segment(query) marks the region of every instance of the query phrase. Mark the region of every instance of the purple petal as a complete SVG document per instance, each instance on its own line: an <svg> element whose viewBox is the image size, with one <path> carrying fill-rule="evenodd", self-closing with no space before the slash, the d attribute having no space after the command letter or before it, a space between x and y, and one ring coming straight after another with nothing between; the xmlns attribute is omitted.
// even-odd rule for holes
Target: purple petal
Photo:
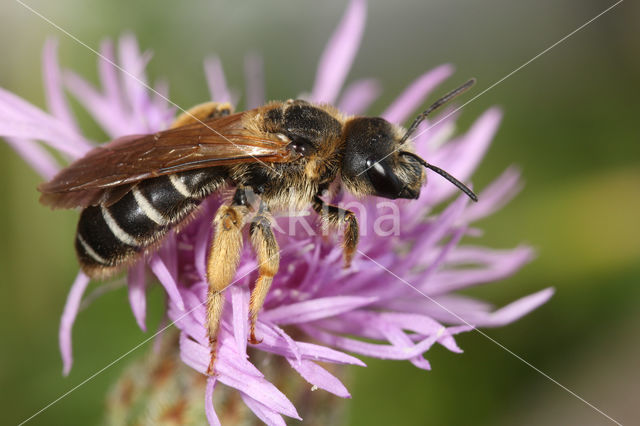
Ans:
<svg viewBox="0 0 640 426"><path fill-rule="evenodd" d="M172 107L167 105L167 99L169 96L169 84L168 80L164 79L159 79L155 84L153 96L153 104L157 110L170 109L170 112L175 116L175 112Z"/></svg>
<svg viewBox="0 0 640 426"><path fill-rule="evenodd" d="M287 358L287 360L292 367L306 380L311 384L343 398L349 398L352 397L340 380L323 368L311 361L305 360L299 362Z"/></svg>
<svg viewBox="0 0 640 426"><path fill-rule="evenodd" d="M438 343L450 351L456 353L463 353L462 349L458 346L453 336L454 334L458 334L462 332L467 332L472 330L475 328L472 326L463 325L465 326L450 327L445 330L448 332L438 339Z"/></svg>
<svg viewBox="0 0 640 426"><path fill-rule="evenodd" d="M203 221L198 227L198 231L196 235L194 246L194 261L196 269L202 279L206 279L206 257L209 246L209 240L211 237L212 232L210 223ZM204 211L202 215L209 215L210 211Z"/></svg>
<svg viewBox="0 0 640 426"><path fill-rule="evenodd" d="M250 53L245 56L245 62L244 66L246 86L246 105L247 109L251 109L256 108L264 104L266 100L265 92L264 73L264 65L262 56L256 53Z"/></svg>
<svg viewBox="0 0 640 426"><path fill-rule="evenodd" d="M114 45L110 40L102 40L100 47L100 57L98 61L98 72L100 77L100 81L106 102L112 106L114 110L113 113L121 112L125 112L125 102L119 78L119 70L113 65L116 61ZM119 134L113 136L116 137L121 135ZM98 116L93 118L99 119Z"/></svg>
<svg viewBox="0 0 640 426"><path fill-rule="evenodd" d="M468 198L465 194L460 194L454 202L449 205L432 223L431 230L416 243L416 248L412 251L415 253L427 253L445 236L451 232L451 228L456 221L458 221L465 208L470 202ZM417 210L413 214L421 216ZM415 222L410 225L416 226L419 222Z"/></svg>
<svg viewBox="0 0 640 426"><path fill-rule="evenodd" d="M5 89L0 88L0 112L2 112L2 118L9 117L15 119L20 118L24 121L43 121L52 127L56 126L56 130L66 131L70 134L72 133L66 124L61 122L44 111Z"/></svg>
<svg viewBox="0 0 640 426"><path fill-rule="evenodd" d="M433 344L437 341L438 335L430 336L414 345L407 346L401 348L389 345L370 343L346 337L339 336L325 332L308 325L301 326L301 328L315 339L351 352L355 352L364 355L384 359L406 360L417 356L429 350Z"/></svg>
<svg viewBox="0 0 640 426"><path fill-rule="evenodd" d="M213 401L213 393L215 386L216 379L213 377L208 377L207 380L205 392L205 410L206 416L208 421L211 426L220 426L221 424L218 418L214 408Z"/></svg>
<svg viewBox="0 0 640 426"><path fill-rule="evenodd" d="M296 349L292 348L291 342L285 340L284 336L276 330L272 324L267 325L263 321L259 321L257 325L257 332L263 340L258 349L268 352L274 353L291 358L296 358L299 356L303 359L307 359L315 361L366 366L362 361L354 357L327 347L310 343L294 341Z"/></svg>
<svg viewBox="0 0 640 426"><path fill-rule="evenodd" d="M283 330L279 327L269 323L269 327L273 329L278 335L283 338L287 345L297 362L301 362L302 358L300 349L295 341Z"/></svg>
<svg viewBox="0 0 640 426"><path fill-rule="evenodd" d="M493 309L493 305L487 302L452 293L436 297L437 301L452 310L458 312L468 311L488 312ZM411 310L411 306L405 305L406 310Z"/></svg>
<svg viewBox="0 0 640 426"><path fill-rule="evenodd" d="M479 327L500 327L515 321L546 303L553 295L555 291L553 288L547 288L517 300L490 314L481 314L477 316L468 316L470 321L468 321Z"/></svg>
<svg viewBox="0 0 640 426"><path fill-rule="evenodd" d="M450 141L456 130L456 123L460 114L454 109L450 107L445 107L438 119L431 123L427 120L422 121L419 125L417 130L412 137L416 144L416 151L419 155L432 161L435 152Z"/></svg>
<svg viewBox="0 0 640 426"><path fill-rule="evenodd" d="M177 109L167 101L169 93L169 85L167 81L163 79L159 79L156 83L151 94L150 102L146 109L146 121L149 132L164 130L168 128L175 119L176 111Z"/></svg>
<svg viewBox="0 0 640 426"><path fill-rule="evenodd" d="M178 275L178 265L177 248L176 235L175 231L170 231L168 235L165 238L161 246L157 252L157 255L162 259L164 263L171 275L175 279Z"/></svg>
<svg viewBox="0 0 640 426"><path fill-rule="evenodd" d="M131 35L125 35L119 39L119 51L120 63L123 70L122 74L122 80L124 88L124 93L127 98L132 109L132 115L136 121L144 122L145 114L145 108L149 101L147 90L148 83L146 78L145 71L146 66L151 56L149 53L141 54L135 36ZM148 130L141 127L141 131Z"/></svg>
<svg viewBox="0 0 640 426"><path fill-rule="evenodd" d="M485 154L497 130L502 114L498 108L491 108L481 116L459 142L446 149L440 150L445 154L436 153L430 161L434 164L446 170L461 181L466 182ZM436 204L459 190L449 182L429 171L429 176L430 184L425 187L421 199L430 204Z"/></svg>
<svg viewBox="0 0 640 426"><path fill-rule="evenodd" d="M473 299L457 295L446 294L448 295L435 297L422 303L416 304L411 300L405 300L404 302L397 300L393 303L395 309L405 309L405 311L418 312L425 314L441 322L452 324L466 324L460 327L490 326L496 321L493 316L497 311L492 313L493 307L487 303ZM545 291L553 291L548 289L532 295L532 299L524 299L526 304L530 303L536 308L538 302L543 303L546 301L545 297L549 296ZM509 308L498 316L499 320L504 321L507 316L514 312ZM449 327L448 330L450 334L455 327ZM524 305L525 308L530 305Z"/></svg>
<svg viewBox="0 0 640 426"><path fill-rule="evenodd" d="M339 351L327 347L304 342L297 342L297 344L300 349L303 356L322 362L330 362L335 363L356 365L366 367L366 364L357 358Z"/></svg>
<svg viewBox="0 0 640 426"><path fill-rule="evenodd" d="M276 387L264 379L261 379L239 375L237 371L230 371L229 374L221 374L219 381L227 385L235 388L247 394L258 401L278 412L293 418L300 419L300 418L295 408L285 395L280 392Z"/></svg>
<svg viewBox="0 0 640 426"><path fill-rule="evenodd" d="M444 245L431 264L430 264L422 275L423 277L427 277L433 274L444 262L449 254L455 249L462 238L466 233L466 228L461 228L454 231L453 232L448 242Z"/></svg>
<svg viewBox="0 0 640 426"><path fill-rule="evenodd" d="M381 93L382 89L380 83L374 79L366 79L362 80L359 80L347 86L337 105L338 109L345 114L354 115L363 114Z"/></svg>
<svg viewBox="0 0 640 426"><path fill-rule="evenodd" d="M110 137L114 139L130 133L132 128L130 123L130 119L126 119L127 115L130 117L131 112L126 112L113 105L114 104L105 98L89 83L77 74L67 71L64 76L65 83L67 88L82 105L88 110L92 117Z"/></svg>
<svg viewBox="0 0 640 426"><path fill-rule="evenodd" d="M396 327L387 326L382 329L386 339L395 346L402 348L411 346L413 342L408 337L400 328ZM421 355L419 355L409 360L413 365L421 369L427 370L431 369L430 363Z"/></svg>
<svg viewBox="0 0 640 426"><path fill-rule="evenodd" d="M82 156L93 146L65 124L10 92L0 88L0 136L33 139L38 139L48 144L52 147L75 158Z"/></svg>
<svg viewBox="0 0 640 426"><path fill-rule="evenodd" d="M10 138L5 138L8 144L38 173L47 181L51 179L56 175L60 168L54 158L43 148L36 142L28 139Z"/></svg>
<svg viewBox="0 0 640 426"><path fill-rule="evenodd" d="M231 294L231 298L233 310L233 331L239 354L246 356L246 352L248 331L248 316L249 294L249 290L237 286L233 286L230 288Z"/></svg>
<svg viewBox="0 0 640 426"><path fill-rule="evenodd" d="M495 180L479 194L479 201L469 206L462 215L461 221L465 223L469 223L488 216L501 208L515 196L521 189L523 185L520 179L520 172L514 167L509 167L501 176Z"/></svg>
<svg viewBox="0 0 640 426"><path fill-rule="evenodd" d="M439 344L454 352L461 352L451 335L453 332L433 319L423 314L408 313L416 311L416 307L424 308L423 300L410 299L411 303L407 303L402 299L395 298L386 301L385 305L380 305L384 309L395 309L399 312L380 312L359 310L344 314L339 317L318 322L314 324L325 331L351 335L374 340L386 339L397 345L401 342L397 340L391 341L391 337L400 338L398 331L407 330L416 333L411 335L412 340L419 340L424 336L435 335ZM403 347L410 341L403 338ZM422 361L418 361L422 368L427 365Z"/></svg>
<svg viewBox="0 0 640 426"><path fill-rule="evenodd" d="M65 97L62 88L61 74L57 57L57 41L53 39L48 39L43 50L44 84L48 109L56 118L63 122L71 129L77 133L79 133L76 122L72 114Z"/></svg>
<svg viewBox="0 0 640 426"><path fill-rule="evenodd" d="M381 116L392 123L400 124L404 122L425 100L432 90L439 85L453 73L453 66L446 64L438 67L422 75L407 87L403 93L392 103Z"/></svg>
<svg viewBox="0 0 640 426"><path fill-rule="evenodd" d="M401 299L397 298L387 302L387 308L406 313L400 315L405 315L411 317L412 313L421 314L418 316L449 323L459 323L460 319L455 316L455 312L465 312L476 310L486 313L492 308L489 304L465 297L456 295L446 295L431 299L432 301L416 303L414 299ZM462 352L452 335L465 331L469 331L475 327L466 325L445 328L440 328L437 333L442 335L438 339L438 343L453 352L460 353ZM420 324L420 321L416 321L405 329L411 330L415 326Z"/></svg>
<svg viewBox="0 0 640 426"><path fill-rule="evenodd" d="M66 377L69 373L73 362L72 351L71 333L83 295L89 283L90 279L81 271L77 276L67 297L61 320L59 331L59 342L63 365L63 373Z"/></svg>
<svg viewBox="0 0 640 426"><path fill-rule="evenodd" d="M313 300L295 303L278 307L267 311L262 314L263 319L273 322L279 325L295 324L303 322L308 322L335 315L362 307L377 301L377 297L336 296L338 297L317 298Z"/></svg>
<svg viewBox="0 0 640 426"><path fill-rule="evenodd" d="M144 261L140 261L130 268L128 272L128 296L132 311L138 325L142 331L146 331L145 316L146 318L146 297L145 290L146 286L145 267Z"/></svg>
<svg viewBox="0 0 640 426"><path fill-rule="evenodd" d="M420 315L396 312L386 312L378 314L379 318L384 321L391 323L402 329L412 331L424 335L428 335L442 333L444 327L436 321L424 315Z"/></svg>
<svg viewBox="0 0 640 426"><path fill-rule="evenodd" d="M524 245L511 249L494 249L481 246L464 245L459 247L453 252L449 256L446 263L451 266L474 264L483 265L491 265L505 261L505 257L513 256L517 258L524 255L533 255L534 251L531 247Z"/></svg>
<svg viewBox="0 0 640 426"><path fill-rule="evenodd" d="M234 104L232 101L232 96L228 88L220 59L216 56L213 56L206 59L204 63L206 79L210 90L211 99L216 102L228 102Z"/></svg>
<svg viewBox="0 0 640 426"><path fill-rule="evenodd" d="M388 302L388 308L409 313L417 313L426 315L442 323L455 324L459 324L460 320L457 316L456 312L460 313L477 311L485 313L489 312L493 308L490 304L466 297L457 295L448 294L446 295L438 296L416 302L414 298L398 298Z"/></svg>
<svg viewBox="0 0 640 426"><path fill-rule="evenodd" d="M318 102L334 103L343 84L359 47L364 28L366 17L366 2L362 0L352 0L349 5L340 23L328 43L320 59L312 92L311 101Z"/></svg>
<svg viewBox="0 0 640 426"><path fill-rule="evenodd" d="M315 322L314 326L325 331L339 334L355 336L366 339L377 340L382 340L386 338L379 328L382 323L379 319L377 312L366 310L359 310L357 311L349 312L336 317L328 318L324 320ZM383 309L387 309L386 303Z"/></svg>
<svg viewBox="0 0 640 426"><path fill-rule="evenodd" d="M31 120L17 119L13 119L6 117L0 120L0 136L27 139L37 139L43 141L60 152L67 154L75 158L81 157L86 151L78 148L72 144L68 143L68 139L61 135L50 127L47 127L46 124Z"/></svg>
<svg viewBox="0 0 640 426"><path fill-rule="evenodd" d="M502 251L464 248L460 248L449 255L449 261L454 260L460 264L471 263L484 263L483 267L459 269L440 270L424 283L418 286L429 295L442 294L468 287L505 278L512 274L534 258L534 253L531 248L523 246L509 251Z"/></svg>
<svg viewBox="0 0 640 426"><path fill-rule="evenodd" d="M184 303L178 289L176 281L164 262L158 255L153 255L149 261L151 269L167 292L170 299L174 302L180 310L184 310Z"/></svg>
<svg viewBox="0 0 640 426"><path fill-rule="evenodd" d="M429 317L424 315L418 315L406 313L390 313L380 313L381 318L394 324L403 329L416 332L422 335L428 335L435 334L439 336L437 342L453 352L461 352L451 334L453 334L450 329L446 328L436 321Z"/></svg>
<svg viewBox="0 0 640 426"><path fill-rule="evenodd" d="M295 408L285 395L280 392L275 386L259 375L259 371L246 360L239 359L236 352L229 352L230 346L223 340L219 350L219 356L216 362L217 379L228 386L235 388L276 411L290 417L300 419ZM208 365L210 354L209 348L199 344L181 335L180 342L181 356L183 361L198 371L205 372Z"/></svg>
<svg viewBox="0 0 640 426"><path fill-rule="evenodd" d="M272 426L285 426L286 424L284 420L280 414L242 392L239 393L244 402L258 418L268 425Z"/></svg>

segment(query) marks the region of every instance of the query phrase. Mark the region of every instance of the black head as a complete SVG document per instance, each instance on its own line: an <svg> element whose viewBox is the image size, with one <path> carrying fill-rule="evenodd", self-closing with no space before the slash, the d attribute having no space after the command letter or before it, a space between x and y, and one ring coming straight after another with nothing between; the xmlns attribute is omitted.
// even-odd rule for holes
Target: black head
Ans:
<svg viewBox="0 0 640 426"><path fill-rule="evenodd" d="M392 199L401 198L415 199L419 196L420 188L425 180L426 176L421 164L411 157L401 156L398 151L398 142L401 136L395 126L381 118L360 117L349 120L344 127L345 148L342 166L342 178L348 190L356 194L365 195L374 195Z"/></svg>
<svg viewBox="0 0 640 426"><path fill-rule="evenodd" d="M425 168L429 168L447 179L468 195L472 200L477 201L476 195L466 186L443 170L428 163L413 152L413 143L409 137L416 129L418 125L428 114L472 85L475 80L471 80L462 86L446 95L417 117L414 122L406 132L382 118L376 117L358 117L348 120L343 129L345 145L342 166L342 177L347 189L355 194L372 195L393 199L401 198L412 199L418 198L421 187L426 180Z"/></svg>

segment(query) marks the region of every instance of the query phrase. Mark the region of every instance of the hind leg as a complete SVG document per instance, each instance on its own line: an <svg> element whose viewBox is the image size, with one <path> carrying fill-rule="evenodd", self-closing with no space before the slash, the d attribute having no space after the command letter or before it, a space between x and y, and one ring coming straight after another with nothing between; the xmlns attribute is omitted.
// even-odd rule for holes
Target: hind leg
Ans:
<svg viewBox="0 0 640 426"><path fill-rule="evenodd" d="M220 118L232 114L234 110L230 103L207 102L195 106L181 113L172 124L170 128L175 128L204 121L209 119Z"/></svg>
<svg viewBox="0 0 640 426"><path fill-rule="evenodd" d="M220 207L214 219L215 233L207 260L207 278L209 285L207 304L207 325L211 354L210 362L207 373L212 376L217 353L217 341L224 302L223 292L231 283L237 268L243 243L242 230L248 210L246 206L234 203ZM239 188L236 194L240 191L245 191Z"/></svg>

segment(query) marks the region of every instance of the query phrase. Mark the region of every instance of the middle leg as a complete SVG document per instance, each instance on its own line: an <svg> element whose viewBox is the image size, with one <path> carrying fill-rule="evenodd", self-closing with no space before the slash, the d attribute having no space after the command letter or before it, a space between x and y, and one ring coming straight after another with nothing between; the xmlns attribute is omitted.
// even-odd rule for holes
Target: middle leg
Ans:
<svg viewBox="0 0 640 426"><path fill-rule="evenodd" d="M271 227L270 221L265 204L261 204L258 212L250 226L250 233L252 245L256 254L259 271L259 275L254 288L251 293L249 314L250 328L250 332L249 343L256 344L262 342L255 337L255 330L258 314L263 305L265 299L274 277L279 267L280 258L279 253L279 248Z"/></svg>

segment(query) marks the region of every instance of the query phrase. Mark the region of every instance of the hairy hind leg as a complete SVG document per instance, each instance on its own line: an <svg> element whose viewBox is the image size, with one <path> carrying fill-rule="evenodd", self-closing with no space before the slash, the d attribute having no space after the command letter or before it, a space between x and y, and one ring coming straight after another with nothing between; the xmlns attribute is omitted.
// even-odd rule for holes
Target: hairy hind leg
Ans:
<svg viewBox="0 0 640 426"><path fill-rule="evenodd" d="M255 217L250 226L250 233L252 245L257 257L259 276L251 293L249 310L250 332L249 343L256 344L262 342L255 337L255 330L258 314L263 305L265 299L274 277L279 267L280 258L279 253L279 248L271 227L270 221L267 215L265 206L261 205L259 212Z"/></svg>
<svg viewBox="0 0 640 426"><path fill-rule="evenodd" d="M210 363L207 372L211 376L214 372L214 368L217 352L217 339L224 302L223 290L230 285L237 268L243 243L242 230L248 210L246 206L233 204L226 206L221 206L218 210L214 219L215 233L207 260L207 278L209 285L207 304L207 325L211 354Z"/></svg>
<svg viewBox="0 0 640 426"><path fill-rule="evenodd" d="M194 124L208 119L219 118L232 114L234 110L230 103L206 102L195 106L181 113L176 119L171 126L171 128L181 127L190 124Z"/></svg>

